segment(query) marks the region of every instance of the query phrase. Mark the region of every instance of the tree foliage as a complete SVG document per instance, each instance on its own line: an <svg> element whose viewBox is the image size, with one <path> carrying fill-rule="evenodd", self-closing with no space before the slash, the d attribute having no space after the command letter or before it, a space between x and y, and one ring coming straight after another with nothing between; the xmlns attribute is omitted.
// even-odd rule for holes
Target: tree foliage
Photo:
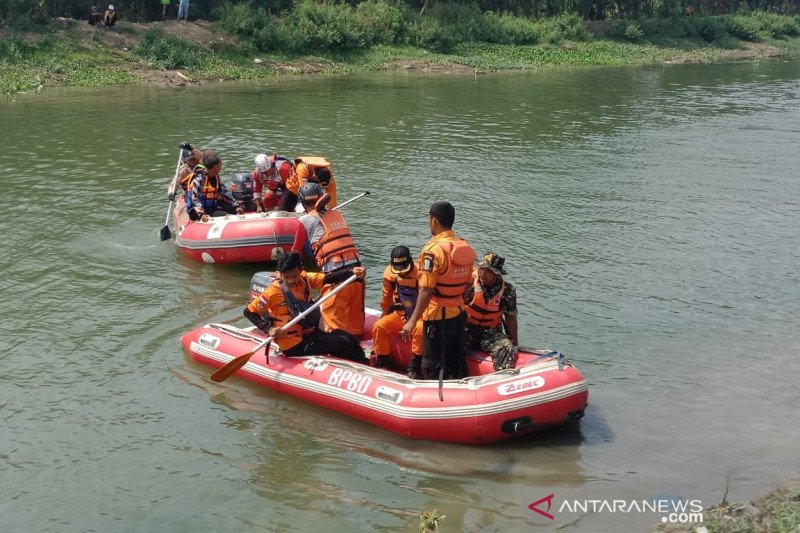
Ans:
<svg viewBox="0 0 800 533"><path fill-rule="evenodd" d="M768 14L800 14L800 1L796 0L461 0L455 3L466 7L475 6L482 12L538 18L574 15L586 20L660 18L684 15L687 11L695 16L710 16L758 11ZM191 0L190 17L215 20L224 16L226 11L240 5L253 12L259 11L274 16L287 12L294 13L307 8L302 6L313 2L319 12L325 12L327 6L344 6L360 9L363 4L370 4L369 10L384 9L373 7L382 3L400 10L419 11L426 5L426 13L443 0L387 0L383 2L351 0L324 1L292 0L239 0L220 6L218 0ZM82 19L87 18L92 0L0 0L0 24L21 28L45 22L48 17L64 17ZM162 14L162 0L122 0L115 3L121 20L140 22L159 20ZM397 24L396 17L387 11L383 24ZM178 0L173 0L168 12L175 17ZM330 8L329 16L334 16L337 10ZM100 3L99 8L103 9L107 6Z"/></svg>

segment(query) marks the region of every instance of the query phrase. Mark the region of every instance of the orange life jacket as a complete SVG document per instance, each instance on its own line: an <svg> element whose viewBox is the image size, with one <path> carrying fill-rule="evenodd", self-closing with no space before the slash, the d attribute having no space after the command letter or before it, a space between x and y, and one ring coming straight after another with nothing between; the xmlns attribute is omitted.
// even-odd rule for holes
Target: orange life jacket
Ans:
<svg viewBox="0 0 800 533"><path fill-rule="evenodd" d="M189 186L196 175L198 170L203 170L206 168L202 164L198 164L195 168L184 177L181 180L180 184L184 191L187 191Z"/></svg>
<svg viewBox="0 0 800 533"><path fill-rule="evenodd" d="M359 260L359 254L350 233L348 225L339 211L326 211L322 214L314 212L321 222L323 227L323 235L319 240L311 245L317 265L321 268L330 261L340 261L345 262L353 260Z"/></svg>
<svg viewBox="0 0 800 533"><path fill-rule="evenodd" d="M447 257L447 267L445 272L437 276L437 280L432 299L442 307L458 307L464 304L463 296L466 288L470 281L476 256L475 252L466 240L459 239L451 241L441 241L437 242Z"/></svg>
<svg viewBox="0 0 800 533"><path fill-rule="evenodd" d="M315 171L320 168L327 168L331 175L331 184L333 181L333 175L331 163L322 157L314 156L303 156L295 158L291 176L287 182L287 188L296 195L301 186L311 182L319 183L315 176ZM323 188L323 190L327 190L327 186L320 184Z"/></svg>
<svg viewBox="0 0 800 533"><path fill-rule="evenodd" d="M503 314L500 308L501 299L504 291L505 283L501 275L501 287L497 294L487 302L485 299L483 289L476 273L474 276L474 294L472 300L468 303L467 312L468 323L476 326L488 328L496 328L501 324Z"/></svg>
<svg viewBox="0 0 800 533"><path fill-rule="evenodd" d="M204 173L204 179L203 184L201 190L201 194L204 199L209 200L216 200L220 188L221 179L218 175L215 180L216 184L212 185L210 179L208 175Z"/></svg>
<svg viewBox="0 0 800 533"><path fill-rule="evenodd" d="M311 292L310 283L306 276L302 276L302 283L304 283L302 299L298 299L288 287L284 286L282 280L277 280L272 283L272 287L276 288L283 295L283 299L276 308L269 309L269 315L272 321L271 327L283 327L302 311L313 303L310 296ZM285 334L275 341L283 350L288 349L298 344L303 336L313 331L320 318L320 312L309 314L305 319L285 330Z"/></svg>

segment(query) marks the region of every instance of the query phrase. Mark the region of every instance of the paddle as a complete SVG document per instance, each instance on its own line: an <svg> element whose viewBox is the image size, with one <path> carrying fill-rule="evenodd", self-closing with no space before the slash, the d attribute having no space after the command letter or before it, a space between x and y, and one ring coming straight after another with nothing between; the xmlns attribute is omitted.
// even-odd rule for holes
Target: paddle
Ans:
<svg viewBox="0 0 800 533"><path fill-rule="evenodd" d="M211 380L217 382L222 382L231 376L247 363L252 356L261 348L271 342L272 337L269 337L261 342L252 350L232 360L211 375ZM311 306L280 329L285 330L291 327L297 323L327 300L336 294L358 278L354 273L347 279L332 290L324 295Z"/></svg>
<svg viewBox="0 0 800 533"><path fill-rule="evenodd" d="M162 242L171 238L171 233L169 227L169 220L171 213L174 200L174 194L179 171L182 161L183 148L181 147L176 167L169 194L170 202L167 212L165 224L160 231L160 239Z"/></svg>

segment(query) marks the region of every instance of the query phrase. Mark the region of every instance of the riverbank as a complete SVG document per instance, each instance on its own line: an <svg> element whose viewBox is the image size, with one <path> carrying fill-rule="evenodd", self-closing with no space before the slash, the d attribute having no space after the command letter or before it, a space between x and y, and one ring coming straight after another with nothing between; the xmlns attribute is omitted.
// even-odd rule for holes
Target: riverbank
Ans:
<svg viewBox="0 0 800 533"><path fill-rule="evenodd" d="M446 53L408 46L378 45L358 52L303 55L254 52L233 35L222 31L218 25L206 21L183 22L171 21L142 24L121 22L115 30L97 29L81 21L57 19L51 22L48 33L11 34L7 31L0 32L0 93L7 95L29 91L39 92L53 86L96 86L144 83L173 86L237 79L251 79L315 73L342 73L386 70L449 73L481 73L511 69L534 69L555 66L669 64L736 61L800 56L800 38L771 39L761 42L736 41L723 48L695 39L673 40L656 44L617 41L606 37L603 26L587 25L591 39L531 46L481 43L459 43Z"/></svg>
<svg viewBox="0 0 800 533"><path fill-rule="evenodd" d="M720 505L704 509L702 525L695 524L683 525L660 525L653 529L653 533L701 533L746 532L758 533L793 532L800 530L800 478L796 478L782 488L770 492L758 499L746 502L727 502L724 497Z"/></svg>

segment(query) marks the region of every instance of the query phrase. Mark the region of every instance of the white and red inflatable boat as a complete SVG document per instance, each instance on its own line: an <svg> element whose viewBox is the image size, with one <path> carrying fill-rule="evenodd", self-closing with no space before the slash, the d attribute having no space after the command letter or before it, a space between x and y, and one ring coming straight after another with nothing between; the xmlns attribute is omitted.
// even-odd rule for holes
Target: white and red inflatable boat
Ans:
<svg viewBox="0 0 800 533"><path fill-rule="evenodd" d="M581 417L588 402L588 385L580 371L559 353L545 350L520 350L515 368L495 372L490 358L483 352L472 352L467 357L469 377L458 380L444 380L441 391L438 381L413 380L400 373L371 367L366 359L363 364L325 356L284 357L273 343L267 357L262 349L236 375L270 388L376 425L409 438L469 444L487 444L527 434L546 427L563 424ZM221 367L236 357L252 350L265 336L255 328L242 329L225 324L208 324L183 335L181 343L194 360L215 367ZM411 356L408 344L396 336L392 342L392 359L398 368L405 369ZM381 314L368 309L365 331L369 331ZM371 348L371 338L361 342L368 353Z"/></svg>
<svg viewBox="0 0 800 533"><path fill-rule="evenodd" d="M299 221L299 214L276 211L265 213L246 213L242 215L229 215L221 217L211 217L208 222L191 221L186 210L185 200L183 196L178 199L173 214L177 230L176 243L182 253L194 259L208 263L226 263L275 261L279 255L293 249L302 251L306 238L306 233Z"/></svg>

